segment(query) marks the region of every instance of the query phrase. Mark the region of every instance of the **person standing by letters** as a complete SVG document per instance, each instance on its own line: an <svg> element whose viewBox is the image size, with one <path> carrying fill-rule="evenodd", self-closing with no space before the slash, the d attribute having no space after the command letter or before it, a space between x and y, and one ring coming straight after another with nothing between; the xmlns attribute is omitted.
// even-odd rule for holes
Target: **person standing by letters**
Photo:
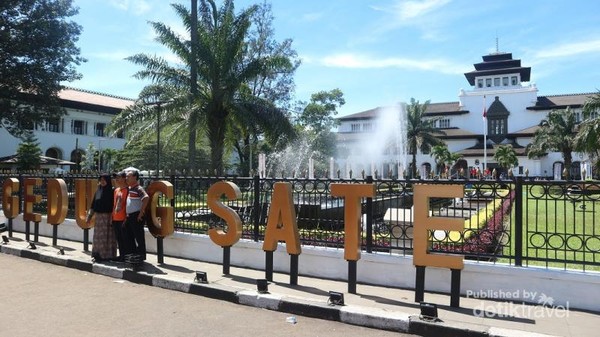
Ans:
<svg viewBox="0 0 600 337"><path fill-rule="evenodd" d="M95 219L94 232L92 246L92 257L94 262L98 262L115 258L117 245L115 234L112 228L113 194L112 184L110 175L106 174L102 174L98 180L98 188L95 194L86 219L88 224L91 222L91 218L95 215Z"/></svg>
<svg viewBox="0 0 600 337"><path fill-rule="evenodd" d="M126 182L128 186L128 192L126 204L126 218L124 226L125 232L124 238L125 254L135 254L140 256L142 260L146 259L145 235L144 226L144 216L149 201L149 197L144 188L139 185L139 171L128 171L126 174Z"/></svg>
<svg viewBox="0 0 600 337"><path fill-rule="evenodd" d="M125 253L124 238L124 230L123 225L126 218L126 205L128 190L127 186L125 182L126 176L126 172L122 171L112 175L115 179L116 188L114 190L114 207L112 215L112 224L118 245L119 255L117 260L122 261L124 260Z"/></svg>

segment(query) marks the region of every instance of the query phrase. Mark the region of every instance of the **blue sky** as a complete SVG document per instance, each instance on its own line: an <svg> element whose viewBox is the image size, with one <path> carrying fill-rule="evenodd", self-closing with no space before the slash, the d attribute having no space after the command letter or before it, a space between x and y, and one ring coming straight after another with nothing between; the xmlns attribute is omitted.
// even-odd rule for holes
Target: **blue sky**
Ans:
<svg viewBox="0 0 600 337"><path fill-rule="evenodd" d="M477 0L271 0L275 33L277 40L291 38L302 63L295 76L297 100L307 101L312 93L339 88L344 94L347 103L339 111L339 117L377 107L409 101L411 97L421 101L444 102L457 101L460 88L471 89L464 76L482 56L496 51L496 37L499 51L513 53L514 58L521 59L523 66L532 67L531 81L536 83L540 95L598 92L600 83L600 2L587 0ZM72 19L84 27L78 43L81 55L89 60L77 69L83 74L82 80L66 84L73 87L127 97L135 98L145 83L132 77L139 68L123 58L139 53L156 54L172 60L170 52L154 41L154 33L147 21L160 21L186 34L169 4L176 2L189 6L190 0L74 0L80 13ZM237 10L263 0L234 0Z"/></svg>

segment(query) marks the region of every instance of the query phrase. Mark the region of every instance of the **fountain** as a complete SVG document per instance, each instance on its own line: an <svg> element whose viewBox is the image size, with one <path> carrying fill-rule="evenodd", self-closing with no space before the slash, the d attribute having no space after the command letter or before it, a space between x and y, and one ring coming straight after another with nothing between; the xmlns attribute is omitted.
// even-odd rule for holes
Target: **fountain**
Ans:
<svg viewBox="0 0 600 337"><path fill-rule="evenodd" d="M266 168L265 176L271 177L282 176L303 177L302 172L308 172L308 175L314 175L313 161L313 157L318 156L318 152L312 149L311 142L305 137L301 137L285 148L285 149L269 154L267 158L265 166Z"/></svg>
<svg viewBox="0 0 600 337"><path fill-rule="evenodd" d="M399 178L403 178L403 173L406 167L408 167L406 137L406 104L402 103L397 105L378 109L378 115L371 128L372 132L367 131L357 134L358 138L356 142L351 145L350 154L347 158L342 159L345 170L346 178L350 178L350 171L359 173L364 170L367 175L375 175L375 171L380 172L379 176L386 178L391 178L390 174Z"/></svg>
<svg viewBox="0 0 600 337"><path fill-rule="evenodd" d="M377 118L372 126L372 132L357 133L358 138L357 142L351 144L350 154L347 158L339 159L329 158L329 163L322 159L321 153L312 148L312 141L306 137L302 137L282 150L268 155L265 160L264 154L259 155L259 172L261 177L305 178L314 179L316 175L331 179L363 179L368 175L378 178L404 178L407 161L406 130L406 104L399 104L394 106L380 109ZM304 192L295 198L299 227L309 229L318 227L330 230L339 230L343 229L344 204L343 199L335 198L316 190L311 190L312 184L303 185ZM404 207L411 201L409 196L390 198L378 198L374 202L374 208L380 213L391 207ZM315 166L327 174L316 174Z"/></svg>

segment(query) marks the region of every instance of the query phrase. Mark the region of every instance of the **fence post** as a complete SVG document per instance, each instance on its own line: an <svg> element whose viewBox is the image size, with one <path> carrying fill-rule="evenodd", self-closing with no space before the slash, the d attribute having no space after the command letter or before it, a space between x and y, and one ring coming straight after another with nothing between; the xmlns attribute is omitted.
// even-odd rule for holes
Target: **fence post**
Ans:
<svg viewBox="0 0 600 337"><path fill-rule="evenodd" d="M253 178L254 198L254 203L253 210L254 208L253 217L253 237L255 242L258 242L259 236L259 223L261 211L260 206L260 177L257 173Z"/></svg>
<svg viewBox="0 0 600 337"><path fill-rule="evenodd" d="M514 233L515 262L515 266L522 266L523 252L523 189L523 177L517 177L516 181L515 190L515 220Z"/></svg>
<svg viewBox="0 0 600 337"><path fill-rule="evenodd" d="M373 239L372 240L373 232L373 198L367 198L366 203L366 220L367 224L366 229L366 249L367 253L372 253ZM369 175L366 180L366 184L373 184L373 176Z"/></svg>

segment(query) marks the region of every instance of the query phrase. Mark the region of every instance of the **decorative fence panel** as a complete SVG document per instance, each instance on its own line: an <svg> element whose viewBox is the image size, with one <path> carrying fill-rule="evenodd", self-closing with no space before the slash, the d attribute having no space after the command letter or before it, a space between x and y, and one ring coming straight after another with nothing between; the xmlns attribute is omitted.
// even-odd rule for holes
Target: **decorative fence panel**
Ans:
<svg viewBox="0 0 600 337"><path fill-rule="evenodd" d="M292 184L293 197L302 245L343 249L344 237L344 199L331 196L331 184L355 184L374 183L377 195L362 202L361 234L363 250L368 253L412 255L414 226L413 190L414 184L434 184L442 188L450 183L464 186L464 196L456 198L430 198L429 216L461 218L465 221L464 231L458 232L433 230L429 232L430 251L434 253L459 254L471 260L504 263L519 266L531 266L583 270L600 270L600 230L597 219L600 215L600 184L595 182L565 181L534 181L520 177L512 180L410 180L376 179L368 176L364 179L295 179L248 177L197 177L172 175L160 178L174 184L175 229L180 232L206 234L210 228L221 227L227 230L227 224L210 210L207 203L207 191L215 182L226 180L236 184L243 195L237 200L221 200L238 213L243 223L243 238L258 241L263 240L275 183L284 182ZM7 178L19 178L21 185L19 196L23 201L23 180L28 177L42 177L42 186L34 188L34 193L42 195L42 202L35 205L34 212L46 213L46 180L55 176L0 174L0 185ZM60 177L67 183L69 199L68 217L74 217L74 180L84 178L95 180L96 176L66 175ZM143 179L142 184L148 184L151 179ZM159 203L167 203L166 199L160 199Z"/></svg>

